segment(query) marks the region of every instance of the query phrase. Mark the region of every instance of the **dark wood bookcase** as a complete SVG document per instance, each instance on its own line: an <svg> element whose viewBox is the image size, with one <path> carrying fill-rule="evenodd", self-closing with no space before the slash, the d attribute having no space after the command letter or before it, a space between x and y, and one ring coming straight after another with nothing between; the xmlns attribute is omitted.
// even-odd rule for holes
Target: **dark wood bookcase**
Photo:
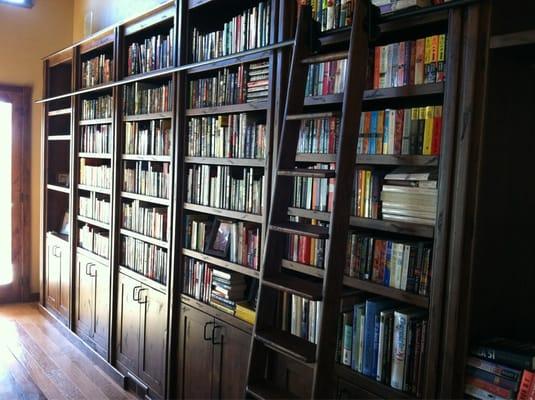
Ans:
<svg viewBox="0 0 535 400"><path fill-rule="evenodd" d="M249 224L260 228L259 254L262 254L270 206L274 159L277 155L297 13L297 2L270 0L269 38L265 46L199 62L192 62L193 27L208 32L221 29L225 21L257 4L260 0L171 0L144 14L111 27L44 59L43 129L42 142L42 309L75 334L68 336L88 351L119 383L148 398L244 398L253 325L185 293L185 260L192 259L209 264L214 268L243 276L249 287L260 279L261 271L203 251L195 251L185 247L188 216L196 215ZM468 96L480 82L470 81L471 51L487 43L470 23L486 16L486 6L467 0L461 0L426 9L407 11L379 18L380 33L371 45L381 45L443 33L447 33L446 82L364 91L363 110L443 105L441 155L358 155L355 167L375 167L390 170L400 166L439 169L439 190L436 226L351 216L351 230L400 239L419 239L433 242L432 275L428 297L347 276L342 279L349 298L379 296L428 311L423 399L460 393L444 389L454 380L447 366L453 356L460 363L455 343L443 334L452 331L457 310L465 307L455 303L465 290L460 281L463 272L452 262L459 253L458 225L469 217L462 213L466 202L458 197L458 188L469 180L460 170L465 161L463 140L473 126L466 123ZM192 119L242 114L265 125L264 157L258 158L201 157L188 154L188 124ZM251 169L263 175L262 210L256 214L187 202L187 173L190 166L225 167L238 172ZM265 61L269 69L269 89L265 100L196 108L190 106L189 92L191 81L214 76L226 69L232 71ZM391 388L338 363L332 372L332 398L407 398L411 395ZM171 31L174 44L169 66L143 73L128 74L128 46ZM146 127L153 121L165 121L170 130L170 150L168 154L133 154L125 151L127 126L135 124ZM168 110L145 113L125 113L126 87L169 83L172 94ZM135 271L136 265L125 266L124 238L166 251L165 278L157 280ZM164 236L157 238L123 227L123 206L135 204L164 211L167 225ZM125 190L125 172L138 165L141 170L168 168L169 195L156 196ZM296 396L308 397L309 370L284 361L271 374ZM82 84L82 63L104 54L111 62L110 81L91 86ZM106 256L80 246L80 228L86 226L108 237ZM309 111L337 111L343 102L342 94L306 97L305 105ZM320 41L335 51L348 49L350 28L344 27L320 33ZM109 185L94 186L80 180L82 159L86 166L108 166ZM111 95L111 113L90 118L82 117L84 101L97 99ZM90 131L109 129L108 151L88 150L81 137ZM324 270L284 259L282 268L311 280L323 278ZM334 163L335 154L299 154L296 161L303 166ZM328 222L330 213L290 207L288 215ZM110 211L107 219L82 214L83 205L107 202ZM334 325L326 342L336 342L338 328ZM60 233L67 212L69 235ZM492 37L496 47L515 38L500 39Z"/></svg>

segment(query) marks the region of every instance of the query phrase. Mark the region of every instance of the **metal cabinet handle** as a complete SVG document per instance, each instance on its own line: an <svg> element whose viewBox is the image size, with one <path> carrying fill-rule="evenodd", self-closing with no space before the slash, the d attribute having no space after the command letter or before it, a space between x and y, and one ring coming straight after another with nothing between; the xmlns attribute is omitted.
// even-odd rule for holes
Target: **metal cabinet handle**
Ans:
<svg viewBox="0 0 535 400"><path fill-rule="evenodd" d="M97 271L96 264L92 263L90 263L89 270L89 276L93 278L95 278L97 275ZM92 272L91 266L92 267L95 267Z"/></svg>
<svg viewBox="0 0 535 400"><path fill-rule="evenodd" d="M139 304L143 304L147 303L147 299L146 295L144 300L141 300L142 297L141 294L144 291L148 291L148 289L146 288L141 288L138 292L138 298L137 300Z"/></svg>
<svg viewBox="0 0 535 400"><path fill-rule="evenodd" d="M139 302L139 297L136 298L136 290L142 289L142 286L135 286L133 289L133 300L137 302L138 300Z"/></svg>
<svg viewBox="0 0 535 400"><path fill-rule="evenodd" d="M221 339L219 342L215 340L216 336L216 333L218 329L222 330L223 328L223 327L218 325L214 325L214 326L212 330L212 336L211 340L213 345L219 345L223 343L223 342Z"/></svg>
<svg viewBox="0 0 535 400"><path fill-rule="evenodd" d="M204 326L204 332L203 336L204 340L208 341L212 341L213 339L213 337L207 337L207 327L211 325L215 325L215 322L211 321L212 322L206 322ZM212 335L213 333L213 328L212 330Z"/></svg>
<svg viewBox="0 0 535 400"><path fill-rule="evenodd" d="M60 257L61 255L61 253L58 254L58 249L59 251L60 247L56 245L54 245L53 248L52 252L55 257Z"/></svg>

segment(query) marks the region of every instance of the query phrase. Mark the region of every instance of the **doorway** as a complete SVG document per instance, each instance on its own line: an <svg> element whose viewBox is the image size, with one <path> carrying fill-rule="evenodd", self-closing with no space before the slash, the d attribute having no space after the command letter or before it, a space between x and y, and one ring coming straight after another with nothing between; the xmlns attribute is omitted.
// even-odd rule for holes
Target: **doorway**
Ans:
<svg viewBox="0 0 535 400"><path fill-rule="evenodd" d="M30 236L30 206L29 202L30 156L30 88L0 85L0 257L0 303L24 301L29 298Z"/></svg>

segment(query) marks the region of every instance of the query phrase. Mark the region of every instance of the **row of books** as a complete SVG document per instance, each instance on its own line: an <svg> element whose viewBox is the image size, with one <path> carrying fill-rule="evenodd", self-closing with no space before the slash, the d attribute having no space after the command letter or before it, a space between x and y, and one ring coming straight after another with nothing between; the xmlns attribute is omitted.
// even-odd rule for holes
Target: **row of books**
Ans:
<svg viewBox="0 0 535 400"><path fill-rule="evenodd" d="M383 183L384 171L367 168L356 168L352 195L350 214L358 217L379 219L381 216L381 207L380 196Z"/></svg>
<svg viewBox="0 0 535 400"><path fill-rule="evenodd" d="M170 67L173 65L173 56L174 48L173 44L174 30L172 27L167 35L159 34L146 39L141 43L134 42L128 46L127 53L127 75L134 75L148 72L163 68Z"/></svg>
<svg viewBox="0 0 535 400"><path fill-rule="evenodd" d="M285 293L283 300L283 316L282 329L291 333L291 334L304 339L313 343L318 343L320 325L319 322L321 317L322 305L321 301L314 301L308 300L293 294L290 296Z"/></svg>
<svg viewBox="0 0 535 400"><path fill-rule="evenodd" d="M173 92L171 84L171 81L164 84L159 84L143 82L136 82L133 84L124 86L124 115L138 115L155 113L168 112L170 111L173 103Z"/></svg>
<svg viewBox="0 0 535 400"><path fill-rule="evenodd" d="M299 176L294 178L293 207L319 211L331 211L332 207L335 179L317 178ZM317 164L308 168L314 169L334 169L334 165L324 164Z"/></svg>
<svg viewBox="0 0 535 400"><path fill-rule="evenodd" d="M412 241L391 240L364 233L350 232L348 241L345 274L363 280L368 280L378 284L425 296L429 294L431 271L431 243L423 241L418 242Z"/></svg>
<svg viewBox="0 0 535 400"><path fill-rule="evenodd" d="M403 10L409 8L421 8L428 7L432 5L439 5L453 0L372 0L372 4L376 5L380 10L380 14L387 14Z"/></svg>
<svg viewBox="0 0 535 400"><path fill-rule="evenodd" d="M465 387L465 394L475 399L509 399L526 400L533 399L535 395L535 351L535 345L530 342L516 340L500 337L485 339L471 346L466 368Z"/></svg>
<svg viewBox="0 0 535 400"><path fill-rule="evenodd" d="M386 154L421 155L439 155L440 151L442 124L442 106L433 106L419 107L404 109L390 109L367 112L362 112L360 124L357 149L357 154Z"/></svg>
<svg viewBox="0 0 535 400"><path fill-rule="evenodd" d="M186 202L219 208L255 214L262 214L262 198L264 181L263 170L255 168L238 168L227 166L193 165L188 167L186 174L187 178L186 195Z"/></svg>
<svg viewBox="0 0 535 400"><path fill-rule="evenodd" d="M129 230L151 237L162 240L166 240L167 232L167 207L152 207L145 205L138 200L135 200L130 203L123 201L122 208L122 227Z"/></svg>
<svg viewBox="0 0 535 400"><path fill-rule="evenodd" d="M426 311L414 308L404 308L393 300L381 298L372 298L361 303L355 304L352 310L343 313L339 330L339 362L369 377L394 388L420 397L422 390L422 372L425 367L425 354L427 323Z"/></svg>
<svg viewBox="0 0 535 400"><path fill-rule="evenodd" d="M86 158L80 158L80 184L95 187L107 189L111 188L111 180L112 176L110 166L105 164L99 165L94 165L88 164Z"/></svg>
<svg viewBox="0 0 535 400"><path fill-rule="evenodd" d="M113 71L113 63L111 58L108 58L106 54L102 54L98 56L82 62L81 69L81 84L82 88L87 88L106 83L111 82Z"/></svg>
<svg viewBox="0 0 535 400"><path fill-rule="evenodd" d="M337 150L337 145L338 133L340 129L340 117L331 117L309 120L303 120L300 127L297 151L299 153L312 154L334 154Z"/></svg>
<svg viewBox="0 0 535 400"><path fill-rule="evenodd" d="M170 155L171 143L171 122L168 118L163 120L152 120L148 122L125 122L125 136L124 153L126 154L163 156Z"/></svg>
<svg viewBox="0 0 535 400"><path fill-rule="evenodd" d="M79 229L79 246L82 248L100 256L104 258L109 258L109 233L106 231L98 228L92 227L84 223Z"/></svg>
<svg viewBox="0 0 535 400"><path fill-rule="evenodd" d="M126 163L124 170L124 175L123 190L127 192L133 193L165 199L169 199L170 187L170 175L168 163L146 162L139 161L134 163L134 168L131 167L131 163Z"/></svg>
<svg viewBox="0 0 535 400"><path fill-rule="evenodd" d="M310 5L312 8L312 18L319 22L321 31L326 31L340 28L351 25L352 21L354 4L354 0L331 0L327 1L323 0L301 0L300 5Z"/></svg>
<svg viewBox="0 0 535 400"><path fill-rule="evenodd" d="M113 142L112 140L112 134L113 130L111 125L107 124L100 125L90 125L81 127L80 138L80 152L111 154Z"/></svg>
<svg viewBox="0 0 535 400"><path fill-rule="evenodd" d="M185 224L186 228L185 243L185 247L192 250L216 256L234 263L249 267L258 270L259 266L260 228L257 224L225 220L221 220L207 215L194 215L190 214L186 216Z"/></svg>
<svg viewBox="0 0 535 400"><path fill-rule="evenodd" d="M103 196L93 192L89 192L87 196L82 192L79 197L79 215L105 223L109 223L111 218L111 212L110 201Z"/></svg>
<svg viewBox="0 0 535 400"><path fill-rule="evenodd" d="M106 95L91 99L83 99L82 101L81 120L88 120L110 118L112 117L113 103L113 99L111 95Z"/></svg>
<svg viewBox="0 0 535 400"><path fill-rule="evenodd" d="M235 272L227 272L212 265L201 261L190 258L186 258L184 262L183 291L186 294L205 303L210 304L217 308L230 314L235 314L236 302L244 302L247 286L243 275Z"/></svg>
<svg viewBox="0 0 535 400"><path fill-rule="evenodd" d="M381 191L381 212L383 220L400 221L434 226L436 218L438 197L437 174L437 169L420 169L400 167L385 175Z"/></svg>
<svg viewBox="0 0 535 400"><path fill-rule="evenodd" d="M218 70L215 76L196 79L189 82L189 93L188 100L189 108L215 107L238 104L267 99L269 82L268 79L268 62L262 62L248 65L240 64L237 69L233 68L225 68Z"/></svg>
<svg viewBox="0 0 535 400"><path fill-rule="evenodd" d="M440 34L414 40L395 43L375 47L374 54L373 89L405 86L410 85L426 84L445 81L445 75L446 34Z"/></svg>
<svg viewBox="0 0 535 400"><path fill-rule="evenodd" d="M265 46L269 44L270 37L271 13L269 1L260 1L257 6L244 10L242 14L237 15L223 25L223 30L205 33L194 27L192 35L192 62L199 62Z"/></svg>
<svg viewBox="0 0 535 400"><path fill-rule="evenodd" d="M121 243L122 264L126 267L162 284L166 284L167 278L167 251L160 247L131 237L121 236Z"/></svg>
<svg viewBox="0 0 535 400"><path fill-rule="evenodd" d="M258 122L246 113L228 115L210 116L190 118L188 124L187 155L199 157L238 158L264 159L265 155L266 135L266 125Z"/></svg>
<svg viewBox="0 0 535 400"><path fill-rule="evenodd" d="M308 236L294 235L292 234L287 236L287 259L296 262L320 268L324 268L324 263L326 240L313 238ZM291 217L290 220L297 222L308 223L312 225L317 225L326 226L328 223L297 217Z"/></svg>
<svg viewBox="0 0 535 400"><path fill-rule="evenodd" d="M313 64L309 65L305 90L305 96L323 96L332 94L341 93L344 91L347 63L347 59L339 60Z"/></svg>

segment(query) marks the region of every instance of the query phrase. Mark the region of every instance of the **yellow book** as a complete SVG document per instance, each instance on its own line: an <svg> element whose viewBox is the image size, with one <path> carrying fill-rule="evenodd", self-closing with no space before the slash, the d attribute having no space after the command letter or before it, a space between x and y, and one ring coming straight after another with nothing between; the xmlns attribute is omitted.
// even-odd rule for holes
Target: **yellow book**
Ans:
<svg viewBox="0 0 535 400"><path fill-rule="evenodd" d="M240 319L253 325L255 322L256 316L256 312L253 310L242 304L247 304L245 303L238 303L236 306L235 318L236 317Z"/></svg>
<svg viewBox="0 0 535 400"><path fill-rule="evenodd" d="M422 155L432 155L432 140L433 136L434 114L434 106L426 106L425 109L425 124L423 142L423 150Z"/></svg>
<svg viewBox="0 0 535 400"><path fill-rule="evenodd" d="M429 36L425 38L424 59L424 83L430 83L435 81L433 79L431 82L431 67L433 60L433 36Z"/></svg>

